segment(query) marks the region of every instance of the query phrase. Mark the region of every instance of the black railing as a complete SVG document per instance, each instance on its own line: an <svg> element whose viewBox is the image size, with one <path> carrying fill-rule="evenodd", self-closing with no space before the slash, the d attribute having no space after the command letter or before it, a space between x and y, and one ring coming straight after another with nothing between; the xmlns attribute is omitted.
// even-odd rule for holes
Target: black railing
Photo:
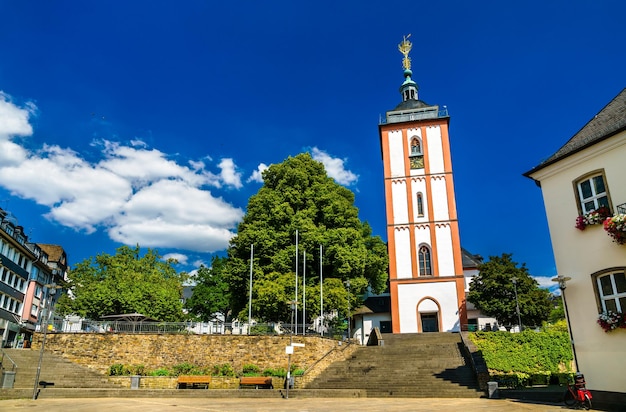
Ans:
<svg viewBox="0 0 626 412"><path fill-rule="evenodd" d="M616 206L617 213L622 214L626 214L626 203L621 204Z"/></svg>

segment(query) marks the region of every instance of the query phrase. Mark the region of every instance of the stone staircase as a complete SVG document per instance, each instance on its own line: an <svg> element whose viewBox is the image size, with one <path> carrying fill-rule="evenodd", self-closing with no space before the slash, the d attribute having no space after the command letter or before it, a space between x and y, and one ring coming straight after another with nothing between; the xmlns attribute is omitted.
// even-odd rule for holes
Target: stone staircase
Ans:
<svg viewBox="0 0 626 412"><path fill-rule="evenodd" d="M54 382L54 388L120 388L100 373L83 366L73 363L57 355L45 351L40 372L39 381ZM28 389L33 390L39 359L40 352L38 350L22 349L4 349L4 351L15 363L17 367L14 384L14 389ZM5 369L10 370L10 363L5 357Z"/></svg>
<svg viewBox="0 0 626 412"><path fill-rule="evenodd" d="M383 346L359 347L350 358L333 364L307 385L305 389L360 389L366 391L367 397L412 397L435 398L472 398L484 396L484 392L479 390L478 383L473 370L462 354L462 344L460 335L456 333L425 333L421 334L383 334Z"/></svg>

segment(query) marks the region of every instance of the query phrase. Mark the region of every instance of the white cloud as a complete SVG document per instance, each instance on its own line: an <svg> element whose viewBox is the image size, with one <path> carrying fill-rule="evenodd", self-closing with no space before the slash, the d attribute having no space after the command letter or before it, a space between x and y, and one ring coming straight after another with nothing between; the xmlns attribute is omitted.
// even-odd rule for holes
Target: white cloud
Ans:
<svg viewBox="0 0 626 412"><path fill-rule="evenodd" d="M221 170L220 176L223 182L228 185L238 188L242 188L241 177L241 173L236 171L236 166L232 159L228 158L224 158L218 165Z"/></svg>
<svg viewBox="0 0 626 412"><path fill-rule="evenodd" d="M13 165L18 164L26 158L27 154L26 150L10 139L17 136L30 136L32 133L32 127L29 122L29 117L36 112L36 106L31 103L27 103L24 107L20 107L14 104L8 95L0 91L0 164L5 165Z"/></svg>
<svg viewBox="0 0 626 412"><path fill-rule="evenodd" d="M178 263L182 264L186 264L188 260L188 256L180 253L169 253L164 255L163 256L163 260L173 259L177 261Z"/></svg>
<svg viewBox="0 0 626 412"><path fill-rule="evenodd" d="M248 183L253 182L263 183L262 173L269 167L264 163L260 163L257 168L247 180L246 182Z"/></svg>
<svg viewBox="0 0 626 412"><path fill-rule="evenodd" d="M23 107L19 107L12 102L10 96L1 91L0 92L0 139L4 140L10 136L30 136L32 133L32 127L29 122L29 117L36 112L36 107L33 103L28 103Z"/></svg>
<svg viewBox="0 0 626 412"><path fill-rule="evenodd" d="M532 277L536 280L541 288L550 289L552 290L558 286L558 284L551 279L554 277L538 276L537 276Z"/></svg>
<svg viewBox="0 0 626 412"><path fill-rule="evenodd" d="M354 183L358 180L358 175L346 169L344 163L347 159L333 158L327 153L315 147L312 150L312 157L323 164L329 176L334 179L337 183L348 186Z"/></svg>
<svg viewBox="0 0 626 412"><path fill-rule="evenodd" d="M0 92L0 186L10 190L13 195L32 200L49 208L47 218L67 227L91 233L99 229L105 229L111 239L130 245L172 248L206 253L225 249L234 233L234 229L243 216L243 211L211 193L206 187L220 188L224 186L242 187L240 175L232 159L222 159L218 165L219 173L209 172L202 160L189 160L186 166L169 159L167 155L155 149L150 149L141 140L134 140L128 145L104 140L94 143L101 151L102 159L95 162L88 161L75 151L54 145L45 145L38 151L29 151L16 140L19 136L29 136L33 132L28 118L36 111L34 105L16 106L7 95Z"/></svg>

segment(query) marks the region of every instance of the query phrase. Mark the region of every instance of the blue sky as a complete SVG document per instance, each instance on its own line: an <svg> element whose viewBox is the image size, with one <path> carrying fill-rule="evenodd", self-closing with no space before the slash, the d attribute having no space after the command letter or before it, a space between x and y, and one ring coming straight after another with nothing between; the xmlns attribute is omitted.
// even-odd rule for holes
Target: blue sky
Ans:
<svg viewBox="0 0 626 412"><path fill-rule="evenodd" d="M177 2L151 0L92 2L66 1L0 2L0 206L14 213L33 242L62 244L72 264L102 252L111 253L121 244L148 246L180 259L180 270L191 270L224 250L252 194L260 189L259 170L307 150L324 163L332 177L354 191L361 218L386 240L382 165L378 133L378 118L399 103L402 66L397 44L411 32L413 79L420 85L420 98L430 104L447 105L451 118L450 133L462 246L485 257L509 253L543 281L556 273L540 189L521 175L557 150L624 87L626 32L623 27L624 1L422 2L291 1Z"/></svg>

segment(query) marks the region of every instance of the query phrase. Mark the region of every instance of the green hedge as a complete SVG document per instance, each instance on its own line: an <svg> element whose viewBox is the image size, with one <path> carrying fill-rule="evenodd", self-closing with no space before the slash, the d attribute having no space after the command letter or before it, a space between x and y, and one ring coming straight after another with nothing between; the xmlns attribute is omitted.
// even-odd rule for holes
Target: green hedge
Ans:
<svg viewBox="0 0 626 412"><path fill-rule="evenodd" d="M555 328L539 332L531 330L526 330L520 333L498 332L476 332L468 334L471 340L481 352L493 379L501 383L502 387L515 387L535 385L544 385L552 383L565 383L573 371L571 367L573 358L568 333Z"/></svg>

